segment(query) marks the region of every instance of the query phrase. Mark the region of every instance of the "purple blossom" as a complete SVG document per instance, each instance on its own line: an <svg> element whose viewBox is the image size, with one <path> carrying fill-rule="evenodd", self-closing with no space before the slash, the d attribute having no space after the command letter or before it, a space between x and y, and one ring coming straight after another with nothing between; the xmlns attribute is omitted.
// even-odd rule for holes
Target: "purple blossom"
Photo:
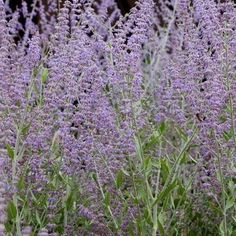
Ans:
<svg viewBox="0 0 236 236"><path fill-rule="evenodd" d="M173 196L192 178L192 174L196 173L190 186L192 191L186 191L187 204L193 209L193 214L204 215L203 220L212 214L211 209L205 209L204 201L208 198L213 207L222 202L222 195L226 198L232 189L225 190L220 178L231 179L228 184L234 183L235 172L233 156L236 147L235 120L236 99L235 95L236 57L236 7L232 2L200 1L160 1L156 5L153 0L138 1L127 16L122 16L116 1L67 0L61 5L56 1L33 1L32 10L25 1L13 12L6 3L0 0L0 194L0 235L19 232L26 236L33 232L41 236L62 234L67 235L129 235L139 235L139 222L145 228L144 232L151 235L151 228L155 228L155 217L168 228L164 218L173 219L175 215L173 209L163 212L166 204L154 204L155 197L166 188L165 180L178 175ZM180 170L173 174L170 166L181 153ZM173 207L183 207L180 200L171 198ZM214 222L226 217L217 212ZM181 152L182 147L190 138L192 142ZM223 199L223 205L232 203L230 199ZM177 209L181 228L181 209ZM9 219L9 206L14 219ZM166 173L158 173L166 168ZM38 15L39 23L34 22ZM188 218L184 216L188 226Z"/></svg>

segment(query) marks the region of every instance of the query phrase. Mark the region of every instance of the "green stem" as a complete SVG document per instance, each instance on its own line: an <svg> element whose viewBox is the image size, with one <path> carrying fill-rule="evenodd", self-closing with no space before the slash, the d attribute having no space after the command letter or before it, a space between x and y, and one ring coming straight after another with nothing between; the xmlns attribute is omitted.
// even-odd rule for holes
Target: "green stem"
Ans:
<svg viewBox="0 0 236 236"><path fill-rule="evenodd" d="M16 230L17 236L21 236L21 218L19 213L18 204L17 191L16 187L17 175L17 166L19 159L21 159L24 154L24 144L21 149L20 147L20 143L21 133L24 126L24 123L26 119L27 109L32 93L33 83L33 79L30 84L29 91L29 93L27 97L27 103L23 112L19 125L16 125L16 138L14 150L14 157L12 161L12 185L14 189L13 197L13 201L14 205L16 208L16 217L15 221L16 225Z"/></svg>
<svg viewBox="0 0 236 236"><path fill-rule="evenodd" d="M217 159L219 171L219 175L222 188L222 200L223 208L222 206L223 216L223 235L225 236L229 235L227 233L227 218L226 201L226 191L225 180L224 175L222 171L222 165L220 157L221 151L220 153L220 148L217 142L216 141L217 150ZM215 137L215 141L216 140L216 136L214 132Z"/></svg>
<svg viewBox="0 0 236 236"><path fill-rule="evenodd" d="M158 211L158 205L156 205L158 204L154 205L153 210L153 225L152 236L156 236L158 228L157 219L158 221L157 217ZM160 174L160 170L158 170L157 178L156 189L155 194L155 198L156 198L158 194L159 180Z"/></svg>
<svg viewBox="0 0 236 236"><path fill-rule="evenodd" d="M69 181L67 178L66 190L66 194L64 202L65 207L64 205L64 229L68 228L67 227L68 221L68 210L66 204L66 200L68 199L70 191L70 187L68 183L69 183Z"/></svg>
<svg viewBox="0 0 236 236"><path fill-rule="evenodd" d="M225 48L225 59L226 63L225 70L225 76L227 84L226 87L227 87L227 91L229 94L229 106L230 112L231 126L233 133L233 138L235 147L236 149L236 136L235 125L234 120L235 122L234 109L234 105L232 93L229 78L229 70L228 53L228 47L226 43Z"/></svg>
<svg viewBox="0 0 236 236"><path fill-rule="evenodd" d="M105 200L106 197L105 196L102 185L101 184L99 174L97 168L96 162L94 159L95 170L96 168L97 179L97 183L100 191L102 195L103 200ZM106 207L111 217L116 230L120 229L119 228L119 227L114 216L110 207L110 205L106 206Z"/></svg>
<svg viewBox="0 0 236 236"><path fill-rule="evenodd" d="M170 174L169 174L167 179L162 190L162 192L166 192L165 191L172 182L176 175L177 175L180 163L182 159L182 157L186 150L187 150L195 135L197 130L196 126L193 130L194 130L192 135L189 139L185 144L183 148L176 159L171 170ZM156 197L156 198L153 203L153 206L158 203L159 197ZM193 125L195 126L195 124Z"/></svg>
<svg viewBox="0 0 236 236"><path fill-rule="evenodd" d="M20 127L18 128L17 129L17 135L15 144L14 153L14 157L12 163L12 185L14 188L13 198L13 202L16 208L16 217L15 222L16 224L17 236L21 236L20 215L19 217L18 205L17 194L15 187L16 189L16 172L18 157L18 152L20 140L20 131L21 127Z"/></svg>
<svg viewBox="0 0 236 236"><path fill-rule="evenodd" d="M133 172L132 165L130 158L128 158L129 166L131 172L132 178L132 183L134 191L135 196L138 196L138 192L135 184L135 177ZM140 211L140 207L139 205L137 206L138 210L139 219L143 218L142 217L141 210ZM143 235L143 232L141 231L139 231L139 234L141 236ZM138 229L139 230L139 227L137 227Z"/></svg>

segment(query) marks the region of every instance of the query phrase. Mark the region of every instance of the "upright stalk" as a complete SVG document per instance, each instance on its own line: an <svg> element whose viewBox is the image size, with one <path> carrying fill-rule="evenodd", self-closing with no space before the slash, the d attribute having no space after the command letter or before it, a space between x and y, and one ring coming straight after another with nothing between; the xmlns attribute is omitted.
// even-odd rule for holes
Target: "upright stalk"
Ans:
<svg viewBox="0 0 236 236"><path fill-rule="evenodd" d="M15 218L16 224L17 236L21 236L20 215L19 217L18 204L17 196L16 183L16 171L18 159L18 154L20 139L20 131L21 127L18 127L17 130L17 134L14 151L14 157L12 161L12 177L13 195L13 201L14 205L16 208L16 220Z"/></svg>
<svg viewBox="0 0 236 236"><path fill-rule="evenodd" d="M230 84L229 75L229 66L230 68L228 57L228 45L226 42L224 46L225 52L225 61L224 76L226 80L226 83L227 91L229 95L229 106L230 114L231 126L233 134L233 139L235 147L236 150L236 138L235 123L234 106L233 97Z"/></svg>
<svg viewBox="0 0 236 236"><path fill-rule="evenodd" d="M226 191L225 180L224 175L222 171L222 165L220 157L220 149L218 145L218 143L216 143L217 147L217 159L219 171L219 175L222 188L222 201L223 207L222 205L223 210L222 208L223 214L223 236L227 236L228 235L227 232L227 217L226 200L226 194L225 189ZM216 140L216 137L215 138Z"/></svg>

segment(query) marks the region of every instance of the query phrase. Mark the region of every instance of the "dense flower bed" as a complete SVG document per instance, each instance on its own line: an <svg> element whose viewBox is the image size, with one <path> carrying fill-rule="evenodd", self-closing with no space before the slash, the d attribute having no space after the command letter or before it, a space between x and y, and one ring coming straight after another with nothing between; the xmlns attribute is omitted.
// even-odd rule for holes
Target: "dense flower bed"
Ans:
<svg viewBox="0 0 236 236"><path fill-rule="evenodd" d="M236 4L232 1L196 0L160 0L157 6L152 0L139 0L129 14L122 16L114 0L103 0L99 1L81 0L66 1L63 7L58 10L58 1L51 0L46 7L40 0L35 0L31 12L25 2L13 13L5 2L0 0L0 194L0 236L7 235L27 236L31 235L46 236L100 235L163 236L180 235L185 236L236 235L236 155L236 95ZM34 23L35 14L41 17L39 23ZM23 25L19 22L22 18L26 19Z"/></svg>

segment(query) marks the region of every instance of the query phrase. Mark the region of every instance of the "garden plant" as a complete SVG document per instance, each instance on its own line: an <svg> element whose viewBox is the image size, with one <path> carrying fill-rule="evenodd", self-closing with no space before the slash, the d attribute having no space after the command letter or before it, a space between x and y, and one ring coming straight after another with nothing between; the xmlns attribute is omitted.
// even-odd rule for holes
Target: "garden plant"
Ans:
<svg viewBox="0 0 236 236"><path fill-rule="evenodd" d="M129 13L122 15L115 0L67 0L60 4L58 0L34 0L30 8L24 0L14 11L9 6L9 1L0 0L0 236L191 236L236 236L236 3L232 0L138 0Z"/></svg>

